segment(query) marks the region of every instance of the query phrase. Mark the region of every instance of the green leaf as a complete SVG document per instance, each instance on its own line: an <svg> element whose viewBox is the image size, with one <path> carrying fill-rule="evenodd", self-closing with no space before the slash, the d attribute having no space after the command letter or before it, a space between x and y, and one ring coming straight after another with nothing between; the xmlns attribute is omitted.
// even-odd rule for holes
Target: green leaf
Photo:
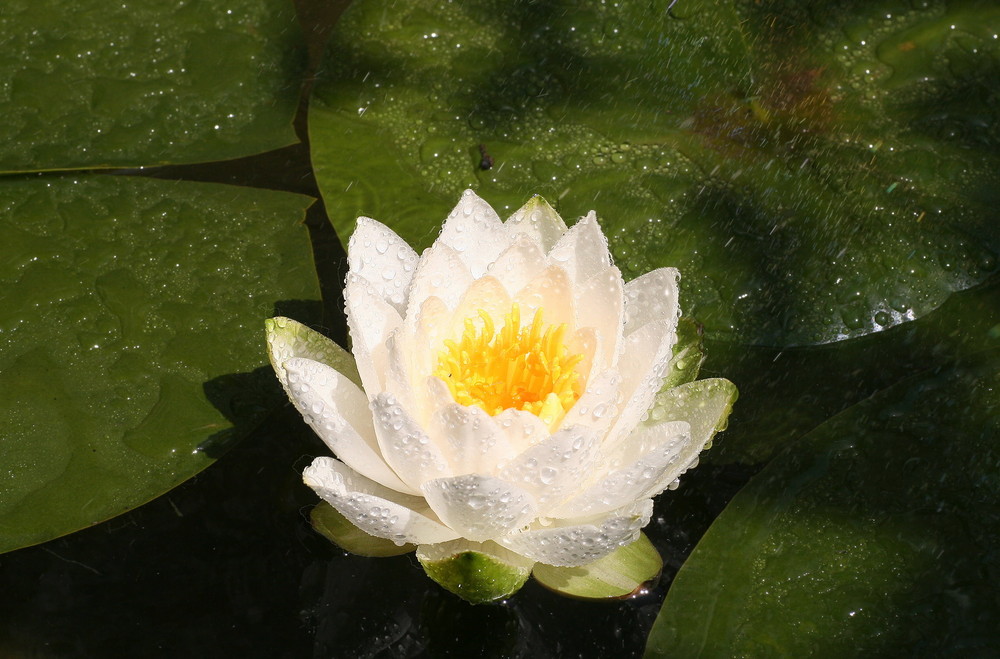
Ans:
<svg viewBox="0 0 1000 659"><path fill-rule="evenodd" d="M508 597L518 591L527 580L531 573L533 561L510 551L490 540L482 543L462 539L431 545L418 546L416 555L428 576L447 590L473 604L488 603Z"/></svg>
<svg viewBox="0 0 1000 659"><path fill-rule="evenodd" d="M724 373L741 387L738 416L714 450L703 455L705 461L717 464L733 463L764 464L789 443L798 439L827 419L877 392L927 368L950 368L958 357L1000 347L1000 277L995 276L985 285L953 295L942 307L912 323L859 340L812 348L792 349L747 348L739 345L716 342L710 346L709 367Z"/></svg>
<svg viewBox="0 0 1000 659"><path fill-rule="evenodd" d="M501 210L514 211L533 193L543 194L567 218L597 209L618 264L629 278L664 264L680 267L683 277L682 306L705 325L710 337L781 346L832 342L884 330L934 310L951 292L971 287L996 269L1000 230L992 218L1000 196L999 105L993 96L1000 76L999 11L990 1L900 3L895 0L839 3L686 1L667 13L667 0L644 3L503 3L421 0L386 14L378 4L354 2L338 24L310 113L310 135L317 178L338 233L346 241L359 214L383 220L418 249L429 244L463 188L472 187ZM495 163L484 171L479 144Z"/></svg>
<svg viewBox="0 0 1000 659"><path fill-rule="evenodd" d="M343 550L359 556L372 557L391 557L415 551L416 546L411 544L397 545L390 540L373 536L361 530L341 514L327 502L322 501L311 510L310 519L314 529Z"/></svg>
<svg viewBox="0 0 1000 659"><path fill-rule="evenodd" d="M283 0L234 0L225 4L193 2L182 5L151 0L109 3L101 0L5 0L0 17L0 90L0 111L6 128L0 132L0 172L103 167L127 167L227 159L262 152L296 142L292 126L306 57L291 1Z"/></svg>
<svg viewBox="0 0 1000 659"><path fill-rule="evenodd" d="M220 185L93 175L0 180L0 224L4 238L4 258L0 264L0 285L5 301L0 308L0 395L2 496L0 500L0 552L36 543L94 524L152 499L208 466L229 444L235 433L253 424L280 396L273 374L266 365L259 319L272 315L276 304L319 299L306 232L300 222L312 200L304 196Z"/></svg>
<svg viewBox="0 0 1000 659"><path fill-rule="evenodd" d="M927 372L904 381L834 417L785 451L747 485L710 528L676 577L647 643L647 656L807 656L822 648L823 656L946 656L958 649L973 655L988 653L1000 643L996 620L1000 612L996 593L1000 562L997 540L1000 535L1000 444L1000 352L994 350L959 366Z"/></svg>
<svg viewBox="0 0 1000 659"><path fill-rule="evenodd" d="M658 576L662 568L662 560L656 549L644 534L640 534L639 539L605 557L586 565L574 568L553 566L537 563L531 573L543 586L565 595L590 599L622 598L641 593L646 584Z"/></svg>

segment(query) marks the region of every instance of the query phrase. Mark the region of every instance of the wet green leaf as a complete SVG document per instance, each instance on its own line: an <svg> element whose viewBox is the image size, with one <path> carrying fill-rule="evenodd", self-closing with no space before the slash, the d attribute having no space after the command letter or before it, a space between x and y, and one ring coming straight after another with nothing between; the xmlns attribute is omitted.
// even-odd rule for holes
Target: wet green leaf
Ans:
<svg viewBox="0 0 1000 659"><path fill-rule="evenodd" d="M822 656L946 656L961 648L962 654L987 654L1000 643L996 623L1000 610L995 594L1000 566L1000 475L1000 353L994 350L959 366L927 372L903 381L831 419L778 456L743 489L711 527L676 577L649 639L646 656L808 656L822 649Z"/></svg>
<svg viewBox="0 0 1000 659"><path fill-rule="evenodd" d="M385 221L418 248L428 246L463 187L473 187L493 205L513 211L533 193L543 194L567 218L597 208L618 263L629 277L665 264L681 268L684 309L704 324L709 337L780 346L825 343L873 333L919 317L996 269L1000 234L993 216L1000 197L1000 106L995 96L1000 73L1000 9L985 0L802 3L791 0L764 3L685 0L668 14L666 0L643 3L452 3L423 0L387 13L377 4L354 3L338 25L309 115L315 170L334 224L345 241L359 213Z"/></svg>
<svg viewBox="0 0 1000 659"><path fill-rule="evenodd" d="M297 195L219 185L107 176L82 176L0 180L0 216L4 245L0 269L0 392L2 496L0 500L0 552L37 543L109 518L161 494L209 465L238 434L281 398L265 354L261 320L275 313L275 307L319 298L306 232L300 224L311 199Z"/></svg>
<svg viewBox="0 0 1000 659"><path fill-rule="evenodd" d="M291 124L296 109L305 59L304 48L290 0L234 0L224 4L195 2L182 4L143 0L110 3L99 0L4 0L0 15L0 113L4 118L4 130L0 132L0 172L102 167L128 167L227 159L285 146L297 141Z"/></svg>
<svg viewBox="0 0 1000 659"><path fill-rule="evenodd" d="M643 533L636 541L590 564L573 568L552 566L539 563L534 566L532 574L541 584L550 589L569 596L592 599L622 598L641 592L646 583L656 578L660 573L663 561L656 549Z"/></svg>

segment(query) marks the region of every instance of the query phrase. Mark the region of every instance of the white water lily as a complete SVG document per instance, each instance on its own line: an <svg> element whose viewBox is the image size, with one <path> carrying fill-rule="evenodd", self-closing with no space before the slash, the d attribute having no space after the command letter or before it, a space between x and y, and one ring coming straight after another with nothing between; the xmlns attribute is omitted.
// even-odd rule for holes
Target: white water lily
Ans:
<svg viewBox="0 0 1000 659"><path fill-rule="evenodd" d="M420 256L387 226L362 216L349 243L345 301L355 366L335 345L285 318L271 321L268 338L272 364L291 401L337 457L319 457L303 472L304 481L354 525L372 536L415 545L425 567L460 552L476 551L526 574L534 563L569 567L589 564L636 540L653 513L653 497L676 482L723 423L735 394L726 380L704 380L659 393L677 341L679 272L662 267L625 284L593 211L570 228L542 198L535 197L503 223L491 207L469 189L449 216L434 244Z"/></svg>

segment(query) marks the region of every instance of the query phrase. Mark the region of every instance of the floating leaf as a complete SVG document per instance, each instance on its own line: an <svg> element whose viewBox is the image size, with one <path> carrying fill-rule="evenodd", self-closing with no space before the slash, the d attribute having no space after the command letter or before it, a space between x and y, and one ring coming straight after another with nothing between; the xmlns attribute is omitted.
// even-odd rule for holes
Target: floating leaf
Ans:
<svg viewBox="0 0 1000 659"><path fill-rule="evenodd" d="M4 118L4 130L0 132L0 172L102 167L127 167L226 159L262 152L296 142L293 124L306 55L291 2L284 0L233 0L224 4L194 2L181 5L148 0L113 3L97 0L5 0L0 15L0 113Z"/></svg>
<svg viewBox="0 0 1000 659"><path fill-rule="evenodd" d="M109 518L161 494L209 465L227 446L235 431L250 425L280 397L270 367L249 373L266 363L261 319L274 314L274 305L319 298L306 232L300 224L311 199L299 195L219 185L107 176L0 180L0 222L4 237L4 258L0 264L0 288L5 295L0 314L0 417L3 421L0 457L0 552L37 543Z"/></svg>
<svg viewBox="0 0 1000 659"><path fill-rule="evenodd" d="M923 315L996 269L1000 234L993 216L1000 199L1000 105L994 97L1000 75L1000 9L985 1L800 3L793 0L763 3L686 0L667 13L667 0L645 3L511 3L422 0L386 13L376 4L354 3L339 22L309 116L314 167L335 227L345 240L360 213L381 219L417 247L429 245L458 191L469 185L498 207L516 208L532 193L541 193L570 218L595 207L608 231L617 262L630 277L664 264L681 268L684 310L703 322L710 336L779 346L825 343L876 332Z"/></svg>
<svg viewBox="0 0 1000 659"><path fill-rule="evenodd" d="M621 598L639 593L646 583L656 578L662 569L662 560L656 549L643 533L636 541L592 563L578 567L561 567L539 564L534 565L532 574L542 585L559 593L576 597L591 599Z"/></svg>
<svg viewBox="0 0 1000 659"><path fill-rule="evenodd" d="M777 458L744 488L715 522L678 573L649 638L646 656L807 656L822 648L823 656L948 655L960 647L964 653L987 654L1000 643L996 575L1000 569L1000 515L996 503L1000 498L1000 354L993 350L968 364L912 377L829 420Z"/></svg>

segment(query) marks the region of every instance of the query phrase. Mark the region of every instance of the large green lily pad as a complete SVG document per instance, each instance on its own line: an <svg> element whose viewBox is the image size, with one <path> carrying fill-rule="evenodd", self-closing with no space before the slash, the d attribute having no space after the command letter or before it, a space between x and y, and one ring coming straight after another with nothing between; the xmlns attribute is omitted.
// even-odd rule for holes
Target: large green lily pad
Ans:
<svg viewBox="0 0 1000 659"><path fill-rule="evenodd" d="M664 264L682 268L683 307L706 325L709 337L780 346L825 343L876 332L921 316L996 269L1000 232L995 216L1000 198L1000 104L996 96L1000 74L1000 8L985 0L802 3L795 0L762 3L683 0L669 13L667 0L622 3L566 2L552 3L420 0L386 11L379 4L354 3L338 24L309 114L314 166L331 218L345 241L359 213L385 221L418 248L427 246L463 187L472 187L497 207L515 209L533 193L541 193L570 218L595 207L608 234L618 263L629 277ZM480 144L494 161L484 170Z"/></svg>
<svg viewBox="0 0 1000 659"><path fill-rule="evenodd" d="M319 298L307 235L301 221L312 199L299 195L219 185L107 176L0 179L0 225L4 246L0 269L0 421L0 552L47 540L116 515L161 494L209 465L237 431L253 423L278 397L266 358L261 319L275 314L275 305Z"/></svg>
<svg viewBox="0 0 1000 659"><path fill-rule="evenodd" d="M0 172L103 167L124 167L220 160L257 153L296 142L292 121L297 106L306 55L291 0L235 0L224 3L203 2L169 3L153 0L106 2L99 0L4 0L0 13L0 112L5 127L0 133Z"/></svg>
<svg viewBox="0 0 1000 659"><path fill-rule="evenodd" d="M956 656L988 656L1000 645L1000 606L996 597L1000 567L1000 443L1000 353L994 350L965 364L912 377L829 420L777 458L742 490L715 522L678 573L649 639L646 656Z"/></svg>

